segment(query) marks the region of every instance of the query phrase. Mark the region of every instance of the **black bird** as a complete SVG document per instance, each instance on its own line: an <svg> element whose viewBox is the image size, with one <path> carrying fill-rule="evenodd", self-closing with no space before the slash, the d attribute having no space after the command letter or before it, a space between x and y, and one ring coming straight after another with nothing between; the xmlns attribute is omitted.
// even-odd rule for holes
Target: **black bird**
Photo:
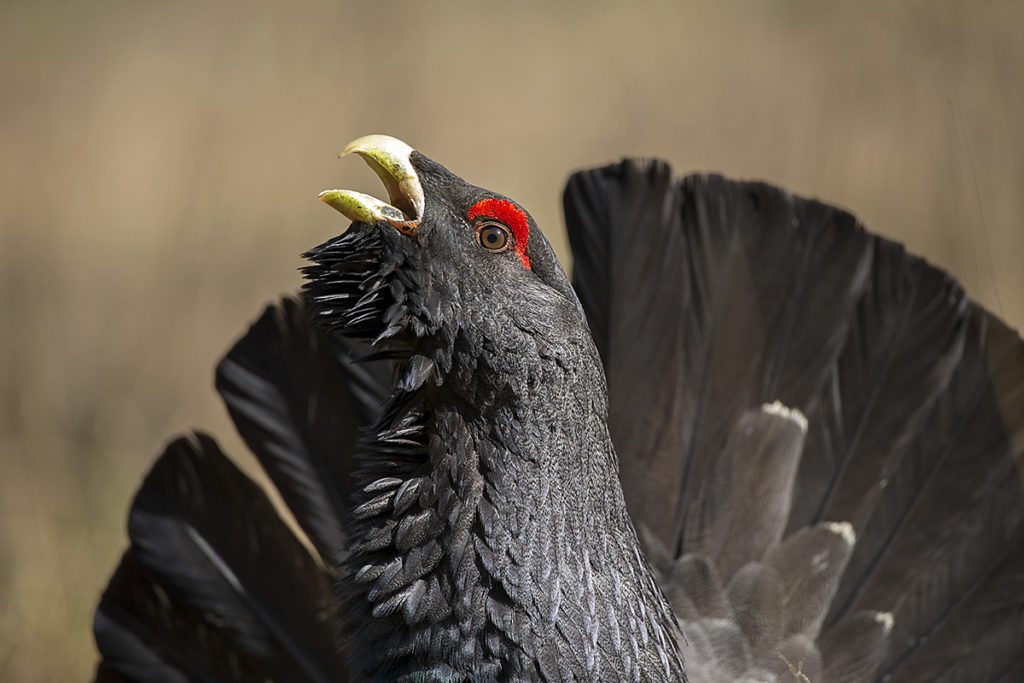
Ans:
<svg viewBox="0 0 1024 683"><path fill-rule="evenodd" d="M629 161L572 175L563 199L575 261L574 289L530 215L512 199L470 185L393 137L369 136L350 144L383 179L390 201L347 191L326 191L320 197L354 221L345 234L309 251L303 295L270 307L218 366L216 384L243 438L264 467L308 540L308 551L262 493L203 433L170 443L141 486L128 519L131 543L98 606L94 624L101 681L578 680L809 681L1024 681L1024 345L1018 335L967 298L953 279L863 228L842 210L765 185L701 175L674 180L666 163Z"/></svg>

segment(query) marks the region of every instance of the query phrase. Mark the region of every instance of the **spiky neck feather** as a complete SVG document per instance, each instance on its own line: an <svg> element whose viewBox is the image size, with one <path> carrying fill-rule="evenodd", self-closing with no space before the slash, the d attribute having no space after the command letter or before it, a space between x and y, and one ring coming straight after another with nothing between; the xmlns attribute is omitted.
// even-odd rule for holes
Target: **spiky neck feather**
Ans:
<svg viewBox="0 0 1024 683"><path fill-rule="evenodd" d="M444 290L452 284L426 277L422 250L404 239L370 226L355 226L348 233L310 252L307 289L314 318L329 331L368 340L396 360L396 391L374 432L366 439L345 578L348 601L344 618L355 648L381 655L362 672L363 676L510 677L622 677L649 680L682 678L674 620L644 560L626 512L608 433L603 373L593 344L571 301L538 297L496 315L478 307L447 311L473 292Z"/></svg>

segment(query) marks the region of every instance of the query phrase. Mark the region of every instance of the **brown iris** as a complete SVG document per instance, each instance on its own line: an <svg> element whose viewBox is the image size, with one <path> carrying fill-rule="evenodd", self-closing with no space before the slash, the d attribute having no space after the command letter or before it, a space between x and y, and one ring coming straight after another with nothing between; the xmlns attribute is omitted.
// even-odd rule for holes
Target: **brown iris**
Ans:
<svg viewBox="0 0 1024 683"><path fill-rule="evenodd" d="M508 248L511 240L509 230L503 225L493 222L490 222L480 225L477 230L477 238L480 245L485 249L492 252L501 252Z"/></svg>

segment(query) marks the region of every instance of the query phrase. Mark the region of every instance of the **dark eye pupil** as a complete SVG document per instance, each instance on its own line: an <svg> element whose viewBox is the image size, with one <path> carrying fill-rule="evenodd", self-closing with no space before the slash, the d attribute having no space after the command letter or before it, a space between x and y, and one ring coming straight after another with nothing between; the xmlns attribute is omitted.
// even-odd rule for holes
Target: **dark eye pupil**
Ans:
<svg viewBox="0 0 1024 683"><path fill-rule="evenodd" d="M480 232L480 242L485 248L495 250L504 248L508 242L508 238L506 234L502 229L495 226L486 226Z"/></svg>

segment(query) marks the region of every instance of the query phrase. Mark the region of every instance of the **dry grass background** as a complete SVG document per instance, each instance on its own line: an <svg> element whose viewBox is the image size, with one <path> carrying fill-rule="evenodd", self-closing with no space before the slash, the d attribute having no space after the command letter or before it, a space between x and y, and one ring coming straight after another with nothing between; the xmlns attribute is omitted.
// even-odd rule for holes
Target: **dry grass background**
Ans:
<svg viewBox="0 0 1024 683"><path fill-rule="evenodd" d="M1018 1L688 2L354 3L309 2L7 2L0 7L0 300L5 323L0 343L0 679L16 681L84 680L94 664L89 615L125 541L124 514L139 478L168 436L191 426L213 429L234 454L242 451L210 386L213 363L266 301L298 287L299 252L341 230L345 221L314 199L319 189L342 186L379 193L375 178L358 161L334 159L340 146L360 134L383 131L401 137L477 184L498 189L524 202L564 254L559 197L567 171L632 154L669 158L679 171L698 169L769 180L853 209L866 223L957 274L970 293L1020 328L1024 321L1024 86L1024 5Z"/></svg>

